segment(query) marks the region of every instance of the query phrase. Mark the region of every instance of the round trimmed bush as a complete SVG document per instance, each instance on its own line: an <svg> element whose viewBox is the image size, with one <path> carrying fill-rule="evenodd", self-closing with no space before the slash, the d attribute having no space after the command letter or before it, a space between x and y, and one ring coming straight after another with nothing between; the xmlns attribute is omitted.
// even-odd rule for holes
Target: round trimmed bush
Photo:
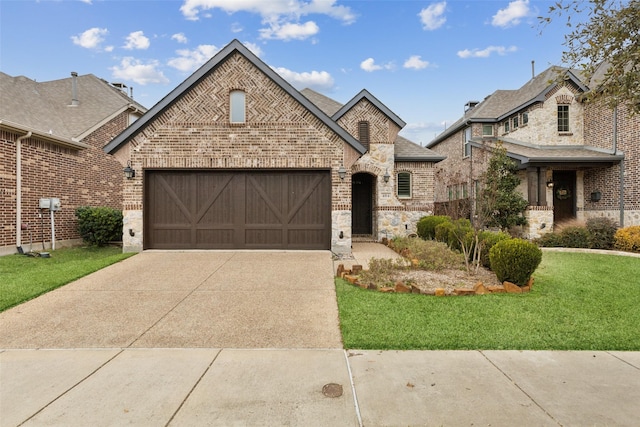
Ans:
<svg viewBox="0 0 640 427"><path fill-rule="evenodd" d="M510 239L501 241L495 244L490 251L490 264L497 277L500 282L508 281L519 286L524 286L539 265L542 259L542 251L534 244L528 241L521 239Z"/></svg>
<svg viewBox="0 0 640 427"><path fill-rule="evenodd" d="M420 238L427 240L431 240L435 239L435 230L436 226L444 222L451 221L450 217L441 215L424 216L418 221L417 226L417 233Z"/></svg>
<svg viewBox="0 0 640 427"><path fill-rule="evenodd" d="M640 226L630 226L618 230L615 234L615 248L625 251L640 252Z"/></svg>
<svg viewBox="0 0 640 427"><path fill-rule="evenodd" d="M481 249L480 260L482 265L486 268L491 268L490 264L490 260L489 256L490 250L494 245L501 241L508 240L512 238L509 234L501 231L499 232L495 232L486 230L480 232L478 236Z"/></svg>

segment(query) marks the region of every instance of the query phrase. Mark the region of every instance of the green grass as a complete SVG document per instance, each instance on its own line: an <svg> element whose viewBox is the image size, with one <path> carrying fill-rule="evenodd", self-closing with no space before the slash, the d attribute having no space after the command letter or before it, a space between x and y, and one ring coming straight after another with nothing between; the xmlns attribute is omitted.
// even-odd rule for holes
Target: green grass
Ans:
<svg viewBox="0 0 640 427"><path fill-rule="evenodd" d="M610 255L545 252L540 266L534 274L535 284L532 293L519 295L500 294L466 297L437 297L408 294L385 294L360 289L340 279L336 280L341 326L345 348L372 349L478 349L583 350L640 350L640 259Z"/></svg>
<svg viewBox="0 0 640 427"><path fill-rule="evenodd" d="M0 257L0 311L4 310L36 297L86 275L129 257L131 253L123 254L121 248L111 247L78 247L61 249L51 252L51 258L39 258L20 255L9 255Z"/></svg>

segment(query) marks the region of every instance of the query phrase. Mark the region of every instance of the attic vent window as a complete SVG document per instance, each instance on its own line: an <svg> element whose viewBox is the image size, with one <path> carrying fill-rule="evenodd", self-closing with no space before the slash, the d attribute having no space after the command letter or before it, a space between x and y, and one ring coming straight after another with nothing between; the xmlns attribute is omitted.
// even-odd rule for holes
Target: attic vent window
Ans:
<svg viewBox="0 0 640 427"><path fill-rule="evenodd" d="M397 174L397 196L400 198L411 198L411 174L407 172L401 172Z"/></svg>
<svg viewBox="0 0 640 427"><path fill-rule="evenodd" d="M370 125L368 121L361 121L359 122L358 123L358 137L359 141L367 150L369 149L370 141Z"/></svg>
<svg viewBox="0 0 640 427"><path fill-rule="evenodd" d="M241 124L245 123L246 119L246 111L245 107L246 101L246 96L244 91L239 90L235 90L230 92L230 122L233 124Z"/></svg>

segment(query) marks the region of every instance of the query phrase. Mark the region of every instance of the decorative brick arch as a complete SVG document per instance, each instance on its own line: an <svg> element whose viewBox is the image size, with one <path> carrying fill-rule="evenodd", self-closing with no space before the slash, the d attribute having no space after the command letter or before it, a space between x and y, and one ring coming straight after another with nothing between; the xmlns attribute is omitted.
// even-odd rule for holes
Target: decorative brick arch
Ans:
<svg viewBox="0 0 640 427"><path fill-rule="evenodd" d="M371 174L375 176L382 176L384 173L380 167L366 163L365 164L355 163L351 168L352 175L357 173L364 172Z"/></svg>

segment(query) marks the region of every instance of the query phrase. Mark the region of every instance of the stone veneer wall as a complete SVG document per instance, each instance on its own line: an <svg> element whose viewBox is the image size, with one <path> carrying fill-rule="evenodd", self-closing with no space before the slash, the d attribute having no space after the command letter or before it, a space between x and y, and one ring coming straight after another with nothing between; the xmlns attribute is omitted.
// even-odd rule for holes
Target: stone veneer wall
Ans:
<svg viewBox="0 0 640 427"><path fill-rule="evenodd" d="M554 216L553 211L553 207L545 206L529 206L525 212L525 218L527 218L528 224L524 227L525 235L528 239L535 239L540 237L543 235L553 231L553 222Z"/></svg>
<svg viewBox="0 0 640 427"><path fill-rule="evenodd" d="M347 226L346 213L351 211L351 189L349 176L342 181L336 173L345 158L344 142L335 133L241 55L237 53L228 58L146 126L130 142L131 165L137 172L135 178L126 182L123 191L125 220L123 241L124 251L141 251L144 245L143 193L145 170L154 169L308 169L332 170L332 217L334 221L331 241L333 251L351 253L350 218ZM243 90L246 94L246 122L242 124L229 124L229 94L231 90ZM343 230L344 237L339 239L339 230Z"/></svg>

